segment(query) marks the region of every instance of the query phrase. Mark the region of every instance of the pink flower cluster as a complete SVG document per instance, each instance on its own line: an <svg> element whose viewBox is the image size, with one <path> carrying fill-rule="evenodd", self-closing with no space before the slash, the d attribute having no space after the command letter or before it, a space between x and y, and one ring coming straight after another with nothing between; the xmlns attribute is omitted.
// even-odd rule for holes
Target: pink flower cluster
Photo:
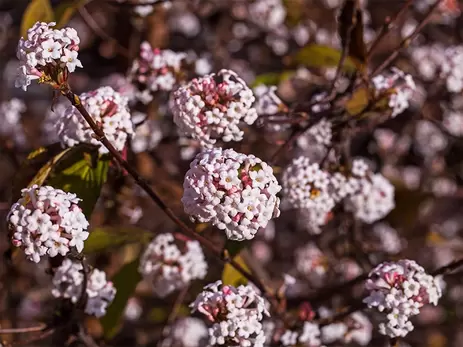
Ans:
<svg viewBox="0 0 463 347"><path fill-rule="evenodd" d="M174 92L173 97L174 103L172 110L174 121L183 133L199 141L203 147L212 147L218 139L226 142L243 140L244 131L239 128L243 122L249 125L253 124L257 118L257 112L253 105L255 98L251 89L247 87L245 82L234 72L230 70L222 70L215 74L207 75L201 78L194 79Z"/></svg>
<svg viewBox="0 0 463 347"><path fill-rule="evenodd" d="M43 76L45 67L49 66L53 68L58 66L62 68L66 67L69 72L74 72L76 67L83 67L78 57L78 53L80 40L75 29L71 28L64 28L59 30L51 29L56 23L50 23L36 22L33 27L28 30L27 38L20 38L17 50L17 56L20 61L20 65L18 69L18 75L15 84L16 87L20 87L26 91L32 80L38 79Z"/></svg>
<svg viewBox="0 0 463 347"><path fill-rule="evenodd" d="M202 222L209 222L226 232L228 238L234 240L252 239L260 228L264 228L271 219L279 216L279 199L276 195L281 189L270 166L255 156L238 153L231 149L223 150L219 148L213 148L198 154L190 165L190 170L186 173L184 183L184 193L182 200L185 211L195 220Z"/></svg>

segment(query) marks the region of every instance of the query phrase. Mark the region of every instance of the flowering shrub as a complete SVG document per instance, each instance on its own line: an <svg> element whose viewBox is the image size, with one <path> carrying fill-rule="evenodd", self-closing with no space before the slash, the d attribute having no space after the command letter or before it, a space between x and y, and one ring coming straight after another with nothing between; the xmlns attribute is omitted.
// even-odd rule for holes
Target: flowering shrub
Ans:
<svg viewBox="0 0 463 347"><path fill-rule="evenodd" d="M232 240L239 240L252 239L260 228L265 227L271 218L278 217L279 213L279 199L276 195L281 189L274 175L271 167L261 160L252 155L239 154L233 150L223 150L219 148L206 150L197 155L190 165L190 169L185 176L183 201L185 212L200 222L210 222L221 230L224 230L228 238Z"/></svg>
<svg viewBox="0 0 463 347"><path fill-rule="evenodd" d="M10 231L12 235L12 244L16 247L20 247L25 253L28 259L38 264L42 256L47 255L54 257L59 254L65 256L73 246L79 252L83 252L84 242L90 234L86 231L89 225L87 220L78 205L80 200L76 195L48 186L41 186L34 185L29 188L25 188L21 192L22 197L12 206L7 218Z"/></svg>
<svg viewBox="0 0 463 347"><path fill-rule="evenodd" d="M180 248L174 243L175 239L173 234L159 234L148 246L141 258L139 270L143 277L152 283L153 289L157 296L163 297L178 289L182 288L189 284L192 280L204 278L207 272L207 265L201 247L197 241L187 241L184 246Z"/></svg>

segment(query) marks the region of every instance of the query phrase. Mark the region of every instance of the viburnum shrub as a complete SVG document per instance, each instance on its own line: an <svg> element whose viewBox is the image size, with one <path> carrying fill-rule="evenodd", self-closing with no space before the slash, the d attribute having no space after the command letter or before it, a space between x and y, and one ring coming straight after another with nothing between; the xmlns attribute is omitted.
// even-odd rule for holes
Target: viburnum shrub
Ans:
<svg viewBox="0 0 463 347"><path fill-rule="evenodd" d="M0 12L0 39L2 92L0 98L0 209L4 214L0 284L0 345L74 346L257 347L462 346L462 293L461 142L463 134L463 41L460 2L453 0L404 1L396 6L371 0L256 0L250 1L128 0L86 2L29 1L18 28L21 7Z"/></svg>

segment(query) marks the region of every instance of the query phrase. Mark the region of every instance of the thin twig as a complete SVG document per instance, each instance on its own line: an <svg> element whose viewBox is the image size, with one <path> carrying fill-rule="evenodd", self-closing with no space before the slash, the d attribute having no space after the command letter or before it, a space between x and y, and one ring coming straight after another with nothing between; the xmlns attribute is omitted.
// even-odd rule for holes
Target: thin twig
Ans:
<svg viewBox="0 0 463 347"><path fill-rule="evenodd" d="M5 334L15 334L24 333L35 332L44 331L47 327L46 323L41 323L37 326L21 328L8 328L0 329L0 335Z"/></svg>

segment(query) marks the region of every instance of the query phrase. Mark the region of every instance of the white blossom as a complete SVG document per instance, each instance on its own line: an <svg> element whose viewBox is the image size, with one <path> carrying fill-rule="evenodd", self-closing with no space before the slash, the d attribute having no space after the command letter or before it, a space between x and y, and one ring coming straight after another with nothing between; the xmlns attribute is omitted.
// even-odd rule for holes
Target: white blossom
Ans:
<svg viewBox="0 0 463 347"><path fill-rule="evenodd" d="M207 264L202 250L198 241L187 240L183 247L179 247L175 242L174 234L166 233L157 235L148 246L141 258L140 262L139 271L147 281L151 283L154 291L160 297L164 297L176 290L184 287L192 281L196 279L203 279L207 273Z"/></svg>
<svg viewBox="0 0 463 347"><path fill-rule="evenodd" d="M83 252L84 242L88 237L87 229L89 224L78 204L80 200L76 195L48 186L41 186L34 185L21 191L22 197L12 206L7 218L12 237L12 244L24 251L28 259L37 263L40 261L41 257L47 255L53 258L59 254L65 256L73 246L79 252Z"/></svg>
<svg viewBox="0 0 463 347"><path fill-rule="evenodd" d="M151 119L146 119L147 115L143 113L139 112L134 112L132 116L132 120L135 126L135 132L131 141L131 147L134 153L139 153L152 150L158 145L162 138L162 133L159 122L155 120ZM138 123L142 123L138 125Z"/></svg>
<svg viewBox="0 0 463 347"><path fill-rule="evenodd" d="M386 262L379 265L370 272L369 277L365 285L368 295L363 301L371 308L378 310L382 315L382 321L379 325L379 332L390 337L403 337L413 330L413 325L409 319L412 316L419 314L420 308L427 304L437 305L437 303L442 294L440 286L436 278L426 273L425 270L414 261L410 260L400 260L397 262Z"/></svg>
<svg viewBox="0 0 463 347"><path fill-rule="evenodd" d="M105 315L107 308L115 298L116 290L112 282L106 280L106 273L97 269L92 269L87 276L86 290L87 298L85 309L85 314L101 317ZM69 259L64 259L62 264L56 271L52 280L53 286L52 293L54 297L68 299L74 304L78 302L82 295L84 280L83 268L81 263L74 262Z"/></svg>
<svg viewBox="0 0 463 347"><path fill-rule="evenodd" d="M172 110L174 121L182 133L199 141L203 147L212 147L219 139L225 142L242 141L244 133L240 128L243 122L249 125L253 124L257 118L257 110L252 106L255 100L252 90L247 87L245 82L234 72L230 70L222 70L215 74L207 75L200 78L194 79L184 86L182 86L173 93L174 104Z"/></svg>
<svg viewBox="0 0 463 347"><path fill-rule="evenodd" d="M208 329L203 321L200 319L192 317L186 317L178 320L174 322L170 329L168 336L161 342L161 347L201 347L206 346L209 339L209 334Z"/></svg>
<svg viewBox="0 0 463 347"><path fill-rule="evenodd" d="M123 151L128 137L133 134L133 127L130 114L128 108L128 100L110 87L101 87L93 91L84 93L80 97L81 102L95 122L101 126L106 137L118 151ZM108 153L107 147L102 146L99 141L95 136L93 131L77 109L73 106L69 106L62 117L58 118L56 127L62 143L68 147L72 147L81 143L86 143L100 146L99 149L100 154Z"/></svg>
<svg viewBox="0 0 463 347"><path fill-rule="evenodd" d="M302 274L312 281L321 279L327 272L328 268L328 261L326 256L322 252L316 245L312 243L308 243L302 247L298 248L295 253L295 262L297 270Z"/></svg>
<svg viewBox="0 0 463 347"><path fill-rule="evenodd" d="M269 165L253 155L240 154L231 149L223 150L219 148L213 148L199 153L190 165L190 170L186 173L184 183L184 193L182 200L186 213L199 222L210 222L220 229L225 231L228 238L232 240L239 240L252 239L260 228L265 228L271 219L279 216L279 199L276 195L281 189Z"/></svg>
<svg viewBox="0 0 463 347"><path fill-rule="evenodd" d="M244 286L242 285L236 288L232 286L222 285L221 280L204 287L204 291L199 294L196 299L190 306L193 312L196 311L205 315L213 324L209 329L209 341L212 346L216 345L248 347L263 347L265 340L264 332L262 328L262 321L265 316L269 316L264 299L250 285Z"/></svg>
<svg viewBox="0 0 463 347"><path fill-rule="evenodd" d="M24 130L21 124L21 114L26 111L26 105L21 99L13 98L0 104L0 135L5 136L12 138L17 145L21 146L25 146L26 140Z"/></svg>
<svg viewBox="0 0 463 347"><path fill-rule="evenodd" d="M19 41L17 49L17 57L20 62L18 70L18 75L15 84L16 87L20 87L26 91L32 80L38 79L44 75L48 75L55 69L63 69L65 66L69 72L74 72L76 67L83 67L78 57L78 52L80 40L75 29L71 28L65 28L57 30L52 28L56 23L49 23L37 22L28 30L26 39L22 37Z"/></svg>

